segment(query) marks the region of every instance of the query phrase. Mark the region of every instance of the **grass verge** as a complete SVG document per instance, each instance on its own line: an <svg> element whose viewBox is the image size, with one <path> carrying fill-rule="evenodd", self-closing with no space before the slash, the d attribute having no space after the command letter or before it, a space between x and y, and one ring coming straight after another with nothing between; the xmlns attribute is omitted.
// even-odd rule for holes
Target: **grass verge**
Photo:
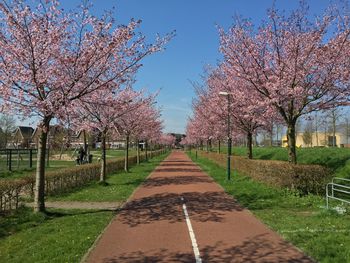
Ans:
<svg viewBox="0 0 350 263"><path fill-rule="evenodd" d="M24 262L51 262L55 263L66 262L79 262L88 249L90 248L96 238L110 221L115 213L110 211L70 210L48 209L48 214L34 214L31 209L23 207L12 214L0 218L0 261L9 263ZM64 201L70 200L79 201L125 201L135 189L148 175L167 155L163 155L154 158L140 165L132 167L130 173L122 173L109 176L107 180L109 184L106 186L102 186L97 183L93 183L87 187L56 199Z"/></svg>
<svg viewBox="0 0 350 263"><path fill-rule="evenodd" d="M48 209L48 214L33 214L31 209L27 208L23 208L14 213L10 217L0 218L1 231L0 246L0 254L1 262L15 263L16 262L52 262L56 263L61 262L78 262L93 243L95 239L113 217L113 212L109 211L60 210L56 210Z"/></svg>
<svg viewBox="0 0 350 263"><path fill-rule="evenodd" d="M316 164L325 166L333 170L335 174L335 176L349 178L350 176L350 148L332 148L334 147L320 148L315 147L313 148L297 148L297 157L298 163L305 164ZM253 147L253 159L271 160L288 161L288 152L287 148L279 147ZM247 147L234 147L232 151L234 155L245 156L247 155ZM222 146L221 152L226 154L227 148ZM217 150L214 147L213 151Z"/></svg>
<svg viewBox="0 0 350 263"><path fill-rule="evenodd" d="M17 169L16 165L13 163L12 171L8 171L5 161L0 162L0 180L8 179L9 180L21 178L27 176L33 175L36 170L36 158L33 161L33 167L29 169L29 159L26 163L22 162L21 166ZM66 154L73 159L69 160L58 160L50 159L49 163L49 167L46 167L46 171L53 171L64 168L76 166L75 158L77 157L77 153L73 154L72 151L68 151L63 153ZM106 150L106 156L108 160L118 159L123 158L125 153L124 150ZM94 150L90 152L93 156L93 163L97 163L101 155L101 150ZM132 149L129 152L129 156L136 156L136 150Z"/></svg>
<svg viewBox="0 0 350 263"><path fill-rule="evenodd" d="M194 154L189 153L190 158L194 161L230 194L234 196L242 205L250 210L261 220L270 227L276 231L286 239L304 251L304 252L320 262L350 262L350 215L348 212L341 215L333 210L324 210L325 201L322 197L311 195L300 197L299 193L287 190L270 187L239 174L230 181L226 181L226 170L208 159L199 156L196 161Z"/></svg>
<svg viewBox="0 0 350 263"><path fill-rule="evenodd" d="M102 185L95 181L88 185L83 188L73 192L57 196L50 197L48 201L88 201L101 202L124 201L130 196L137 186L141 184L145 179L154 169L165 157L167 155L160 155L162 156L155 157L151 159L147 162L143 162L138 165L132 166L128 173L123 171L112 175L107 177L106 184Z"/></svg>

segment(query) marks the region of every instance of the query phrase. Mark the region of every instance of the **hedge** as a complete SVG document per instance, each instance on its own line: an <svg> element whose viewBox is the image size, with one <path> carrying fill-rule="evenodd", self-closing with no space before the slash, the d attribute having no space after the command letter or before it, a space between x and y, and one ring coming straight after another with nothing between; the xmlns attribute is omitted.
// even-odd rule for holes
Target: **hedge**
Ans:
<svg viewBox="0 0 350 263"><path fill-rule="evenodd" d="M306 194L310 193L317 194L324 194L326 184L331 180L332 176L331 170L323 166L318 165L292 164L284 161L266 160L253 160L238 156L232 156L231 165L232 169L236 169L245 175L258 181L266 183L273 186L289 188L298 190L302 194ZM222 166L226 166L227 162L227 157L225 154L211 153L200 151L199 155L210 159Z"/></svg>
<svg viewBox="0 0 350 263"><path fill-rule="evenodd" d="M73 189L86 185L92 181L99 180L101 165L100 163L88 164L47 172L45 176L45 195L55 195L70 191ZM0 212L7 211L18 208L21 197L29 196L33 197L34 193L35 179L35 175L31 175L20 179L10 180L0 180ZM106 165L106 170L107 174L122 170L124 169L124 157L117 160L107 160ZM148 152L148 158L152 158L166 152L164 149ZM137 161L137 156L131 156L129 159L129 165L135 164ZM140 154L140 161L144 161L146 158L145 154Z"/></svg>

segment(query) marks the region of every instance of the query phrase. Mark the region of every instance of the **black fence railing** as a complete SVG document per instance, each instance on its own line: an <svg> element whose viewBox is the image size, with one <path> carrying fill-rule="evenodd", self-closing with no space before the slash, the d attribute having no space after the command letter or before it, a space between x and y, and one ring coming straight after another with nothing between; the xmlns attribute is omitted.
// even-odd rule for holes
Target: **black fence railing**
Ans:
<svg viewBox="0 0 350 263"><path fill-rule="evenodd" d="M37 154L37 149L0 149L0 171L8 171L19 170L27 168L32 168L34 163L36 162Z"/></svg>

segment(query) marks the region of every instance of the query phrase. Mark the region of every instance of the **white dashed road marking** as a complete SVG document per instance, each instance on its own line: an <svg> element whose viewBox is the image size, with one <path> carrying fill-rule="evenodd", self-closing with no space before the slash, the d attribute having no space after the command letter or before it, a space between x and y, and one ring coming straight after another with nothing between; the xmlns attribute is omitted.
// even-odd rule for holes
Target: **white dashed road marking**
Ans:
<svg viewBox="0 0 350 263"><path fill-rule="evenodd" d="M187 208L183 197L181 197L183 204L182 206L186 221L190 237L192 244L194 255L195 255L196 263L202 263L202 258L201 260L198 246L192 226L187 210Z"/></svg>

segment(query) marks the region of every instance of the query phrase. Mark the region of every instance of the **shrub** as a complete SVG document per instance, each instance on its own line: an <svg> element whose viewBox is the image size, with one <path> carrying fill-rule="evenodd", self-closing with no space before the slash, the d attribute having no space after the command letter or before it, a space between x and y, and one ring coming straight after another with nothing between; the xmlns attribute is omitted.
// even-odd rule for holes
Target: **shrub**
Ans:
<svg viewBox="0 0 350 263"><path fill-rule="evenodd" d="M326 184L331 180L332 174L330 169L319 165L312 165L300 164L294 165L284 161L266 160L253 160L238 156L232 156L231 167L254 179L268 184L273 186L284 187L297 190L303 194L313 193L316 194L324 194ZM200 152L200 155L213 160L222 166L226 166L227 158L225 154L210 153Z"/></svg>
<svg viewBox="0 0 350 263"><path fill-rule="evenodd" d="M15 180L4 180L0 182L0 212L8 210L17 209L19 205L19 198L24 189L28 184L28 183L27 179L19 179Z"/></svg>
<svg viewBox="0 0 350 263"><path fill-rule="evenodd" d="M99 180L101 165L98 163L94 164L89 164L47 172L45 178L45 187L46 195L55 195L70 191L75 188L83 186L95 180ZM0 211L6 211L18 208L21 197L34 195L35 177L33 176L28 176L20 179L12 180L0 180ZM122 170L124 169L124 158L120 158L117 160L107 160L106 167L107 174ZM165 153L165 150L157 150L148 153L148 157L151 158L159 155ZM136 156L131 156L129 159L129 164L131 165L137 162ZM140 154L140 161L144 161L146 158L145 154Z"/></svg>

